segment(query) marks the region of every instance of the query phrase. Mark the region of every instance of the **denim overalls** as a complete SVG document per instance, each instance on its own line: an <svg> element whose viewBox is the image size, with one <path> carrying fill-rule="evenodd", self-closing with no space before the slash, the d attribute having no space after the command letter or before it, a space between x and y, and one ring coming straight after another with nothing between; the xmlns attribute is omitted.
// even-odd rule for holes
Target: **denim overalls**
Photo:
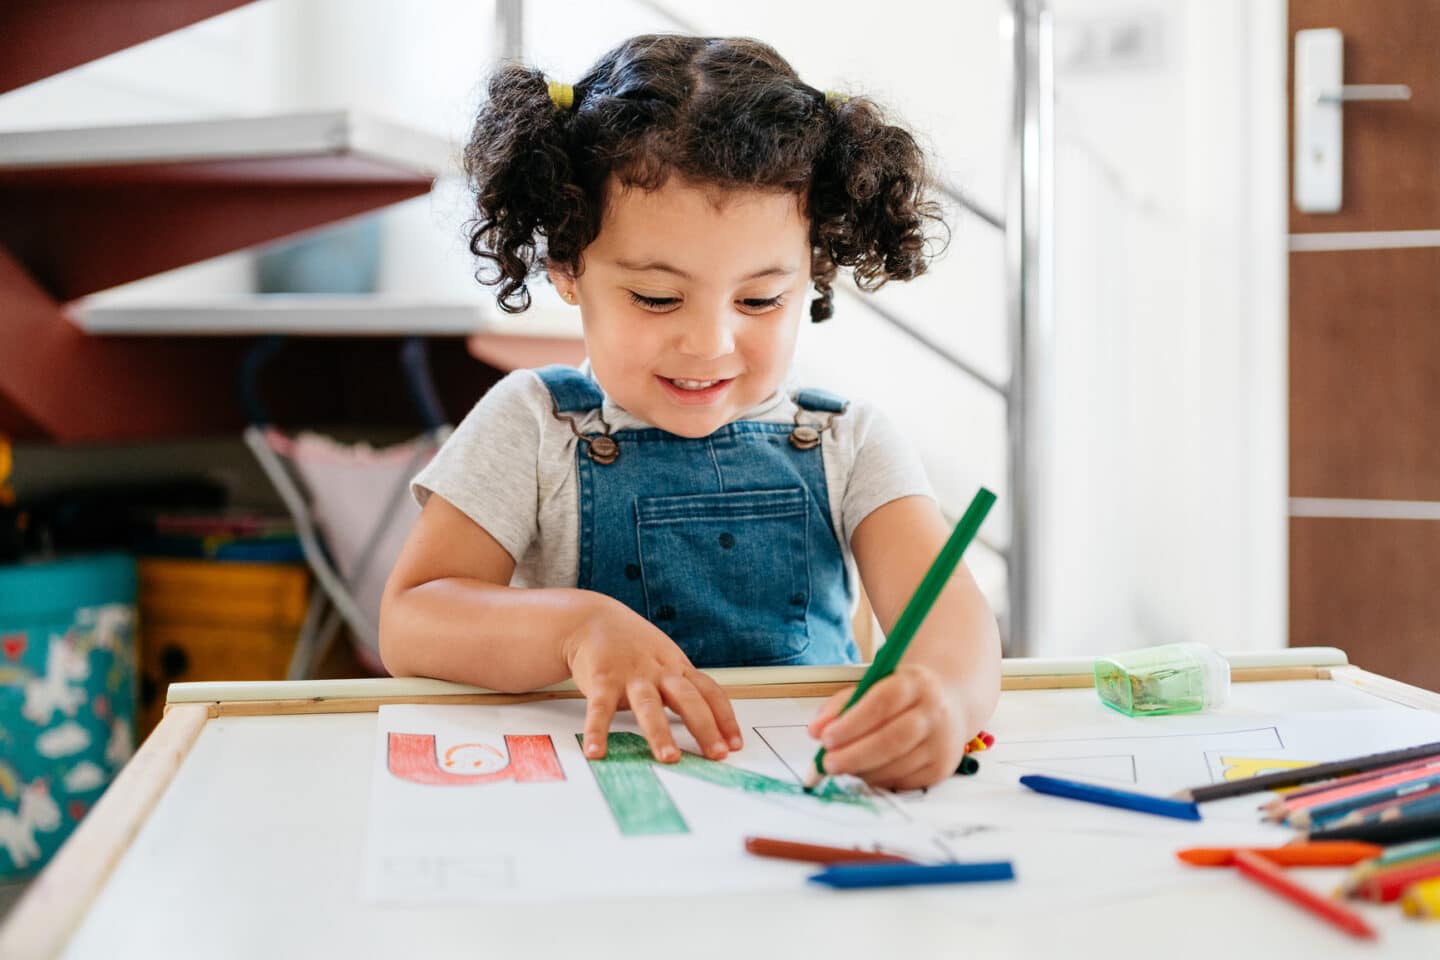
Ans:
<svg viewBox="0 0 1440 960"><path fill-rule="evenodd" d="M607 445L598 433L577 443L579 522L577 587L613 596L664 631L698 667L852 663L860 659L851 631L845 566L831 514L820 445L801 450L789 440L791 424L737 420L702 438L682 438L657 428L622 430L609 435L619 453L607 464ZM603 394L596 383L576 368L553 365L536 371L552 396L556 416L565 420L602 407ZM818 391L801 391L795 400L802 410L832 415L844 412L844 402Z"/></svg>

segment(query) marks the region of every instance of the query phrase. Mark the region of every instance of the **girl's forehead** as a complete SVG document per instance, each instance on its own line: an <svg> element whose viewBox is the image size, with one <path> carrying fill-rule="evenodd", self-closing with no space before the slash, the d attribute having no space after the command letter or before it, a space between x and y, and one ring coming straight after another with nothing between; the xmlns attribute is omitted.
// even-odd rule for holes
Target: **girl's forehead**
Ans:
<svg viewBox="0 0 1440 960"><path fill-rule="evenodd" d="M801 208L801 199L792 193L695 185L673 178L657 189L621 188L611 192L592 253L621 264L663 261L673 264L687 254L712 262L729 254L746 259L770 260L799 246L808 250L808 221Z"/></svg>
<svg viewBox="0 0 1440 960"><path fill-rule="evenodd" d="M721 222L756 221L805 223L803 197L793 192L695 183L672 175L660 187L649 189L612 182L607 192L603 220L624 223L639 219L696 219Z"/></svg>

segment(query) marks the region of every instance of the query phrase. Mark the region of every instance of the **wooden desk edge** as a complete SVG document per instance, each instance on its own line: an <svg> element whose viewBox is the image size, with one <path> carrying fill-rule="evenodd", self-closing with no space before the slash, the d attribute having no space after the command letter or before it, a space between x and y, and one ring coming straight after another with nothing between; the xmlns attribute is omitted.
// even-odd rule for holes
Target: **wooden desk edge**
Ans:
<svg viewBox="0 0 1440 960"><path fill-rule="evenodd" d="M0 956L16 959L53 957L60 952L185 759L210 716L204 705L186 705L171 708L155 731L149 736L52 860L32 882L13 909L9 922L0 928Z"/></svg>
<svg viewBox="0 0 1440 960"><path fill-rule="evenodd" d="M548 690L523 694L471 692L377 696L298 697L246 700L225 700L185 702L187 706L202 705L208 708L210 717L229 716L301 715L308 714L374 712L384 705L401 704L486 705L494 706L545 700L580 698L577 690ZM844 680L770 684L726 684L725 689L733 699L805 698L829 696L849 682ZM1265 667L1232 670L1233 682L1247 682L1331 679L1333 670L1328 667ZM1092 674L1010 676L1002 678L1002 690L1011 691L1089 688L1094 684ZM167 703L167 711L181 704Z"/></svg>

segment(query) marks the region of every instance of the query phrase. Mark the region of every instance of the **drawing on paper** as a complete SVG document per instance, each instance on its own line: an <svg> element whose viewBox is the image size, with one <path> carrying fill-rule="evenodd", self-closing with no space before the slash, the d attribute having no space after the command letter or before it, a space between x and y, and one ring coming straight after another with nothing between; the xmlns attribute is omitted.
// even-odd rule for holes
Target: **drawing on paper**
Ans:
<svg viewBox="0 0 1440 960"><path fill-rule="evenodd" d="M1286 749L1277 727L1267 726L1239 730L1186 733L1165 732L1150 736L1094 737L1034 740L1005 739L983 756L992 763L1065 777L1117 781L1138 785L1175 779L1176 788L1197 781L1207 773L1213 781L1219 773L1210 758L1221 755L1258 755Z"/></svg>
<svg viewBox="0 0 1440 960"><path fill-rule="evenodd" d="M388 736L387 755L389 773L402 780L429 785L472 785L512 780L517 783L537 783L563 781L565 777L551 737L547 735L504 735L509 760L493 745L482 743L466 743L453 746L446 750L443 761L437 756L435 735L390 732Z"/></svg>
<svg viewBox="0 0 1440 960"><path fill-rule="evenodd" d="M876 805L869 796L836 780L827 780L814 792L806 792L799 781L786 781L710 760L689 752L682 752L681 759L674 764L662 765L655 761L643 735L626 732L611 732L608 736L606 758L587 761L622 835L637 836L687 833L690 829L655 770L661 769L728 789L766 796L812 799L820 803L845 805L874 810ZM583 741L583 735L577 734L577 741Z"/></svg>
<svg viewBox="0 0 1440 960"><path fill-rule="evenodd" d="M1210 765L1213 781L1232 781L1312 765L1314 761L1289 759L1276 757L1247 757L1225 756L1216 751L1207 751L1207 761Z"/></svg>

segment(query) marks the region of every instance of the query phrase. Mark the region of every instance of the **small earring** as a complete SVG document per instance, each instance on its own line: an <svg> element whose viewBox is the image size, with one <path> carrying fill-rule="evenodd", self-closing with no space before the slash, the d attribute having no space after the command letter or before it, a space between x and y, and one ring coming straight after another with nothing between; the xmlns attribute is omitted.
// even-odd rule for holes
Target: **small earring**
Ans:
<svg viewBox="0 0 1440 960"><path fill-rule="evenodd" d="M567 302L573 305L576 301L576 296L574 291L565 291L562 295Z"/></svg>

